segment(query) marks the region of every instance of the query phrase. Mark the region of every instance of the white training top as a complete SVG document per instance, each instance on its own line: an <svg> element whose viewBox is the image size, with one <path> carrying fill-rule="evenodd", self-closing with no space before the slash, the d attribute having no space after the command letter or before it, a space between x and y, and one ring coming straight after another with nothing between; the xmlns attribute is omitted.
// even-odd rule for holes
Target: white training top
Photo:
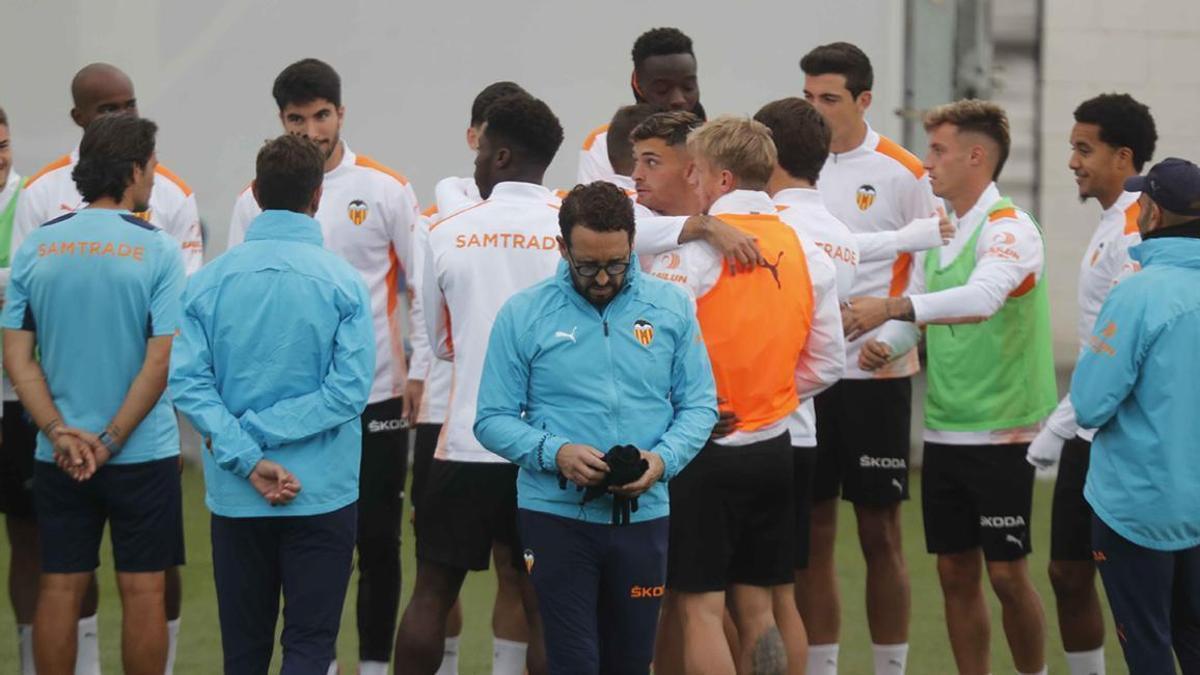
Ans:
<svg viewBox="0 0 1200 675"><path fill-rule="evenodd" d="M31 177L21 195L14 218L11 249L14 255L28 234L44 223L66 213L78 210L86 205L78 191L71 174L80 157L77 146L69 155L64 155L42 169ZM160 162L156 169L148 211L135 214L171 235L180 244L185 271L189 276L203 265L203 242L196 200L193 191L177 176Z"/></svg>
<svg viewBox="0 0 1200 675"><path fill-rule="evenodd" d="M31 176L20 196L14 218L11 237L10 258L14 256L27 236L43 224L66 213L78 210L87 205L78 191L71 174L79 158L78 145L70 154L60 157ZM196 199L191 188L160 162L156 169L148 211L135 214L171 235L180 245L185 271L190 276L203 265L203 241ZM19 400L6 375L3 387L3 398L6 402ZM11 268L0 269L0 293L7 285ZM16 185L11 176L6 191Z"/></svg>
<svg viewBox="0 0 1200 675"><path fill-rule="evenodd" d="M855 235L830 213L815 188L789 188L775 193L772 198L778 209L781 220L793 227L804 246L814 293L814 307L821 308L829 301L828 295L833 295L840 323L840 303L849 299L859 260L859 249ZM814 402L810 398L802 401L790 420L791 439L794 447L812 448L817 445ZM840 324L833 327L837 337L822 335L820 330L826 327L814 324L810 338L825 341L836 339L844 344Z"/></svg>
<svg viewBox="0 0 1200 675"><path fill-rule="evenodd" d="M892 347L894 355L912 351L920 336L917 324L927 322L951 323L987 319L1000 310L1011 293L1030 288L1040 280L1044 271L1044 248L1039 228L1023 210L1015 209L1015 215L988 220L987 212L1002 196L993 182L984 191L971 209L960 217L953 214L951 218L957 229L953 238L939 253L942 270L953 263L982 222L982 230L976 242L976 265L965 285L926 294L924 267L926 253L917 254L909 292L917 323L890 321L884 324L878 338ZM924 441L957 445L993 445L1029 442L1036 436L1041 424L1031 426L978 432L962 432L928 429L924 430Z"/></svg>
<svg viewBox="0 0 1200 675"><path fill-rule="evenodd" d="M426 328L421 287L425 260L428 253L428 238L430 225L438 220L438 212L435 206L423 214L414 232L412 244L412 261L408 271L409 275L410 325L412 329L410 336L412 352L408 375L409 379L424 381L423 395L418 407L417 420L419 424L442 424L446 417L453 380L453 363L434 357Z"/></svg>
<svg viewBox="0 0 1200 675"><path fill-rule="evenodd" d="M1093 333L1096 318L1108 294L1120 281L1139 270L1140 265L1129 257L1129 249L1142 241L1137 225L1140 209L1138 202L1141 193L1123 192L1111 207L1102 212L1100 221L1081 260L1078 283L1078 301L1080 312L1077 330L1081 351L1089 346L1089 340ZM1095 434L1095 429L1083 429L1078 426L1068 392L1046 422L1051 431L1063 438L1079 437L1090 442Z"/></svg>
<svg viewBox="0 0 1200 675"><path fill-rule="evenodd" d="M462 462L502 463L508 461L484 449L473 434L479 385L493 322L502 305L515 294L555 274L560 257L557 243L559 199L544 186L520 182L503 182L494 187L488 199L449 215L431 226L420 285L423 318L432 350L438 358L454 360L454 384L447 415L435 454L439 459Z"/></svg>
<svg viewBox="0 0 1200 675"><path fill-rule="evenodd" d="M899 231L915 219L928 218L934 214L938 203L933 196L927 175L920 161L899 145L868 127L863 143L858 147L843 153L831 153L822 168L817 187L829 211L855 234ZM909 281L913 257L906 252L885 259L871 260L861 254L852 292L853 296L898 296L903 294ZM846 369L845 377L851 379L891 378L910 376L919 370L917 355L912 353L873 373L858 368L859 347L877 334L873 331L853 341L847 342ZM860 241L860 252L865 248Z"/></svg>
<svg viewBox="0 0 1200 675"><path fill-rule="evenodd" d="M397 313L399 283L411 252L411 236L420 215L414 190L404 176L365 156L357 155L343 142L344 155L340 164L324 175L322 195L316 218L321 224L325 248L339 255L361 273L370 293L376 340L376 371L369 404L402 396L406 378L401 321ZM248 186L236 201L231 219L228 248L240 244L250 223L261 211Z"/></svg>
<svg viewBox="0 0 1200 675"><path fill-rule="evenodd" d="M580 152L580 160L577 175L577 183L586 184L599 180L613 182L616 175L608 157L607 136L609 125L605 124L593 130L586 138Z"/></svg>
<svg viewBox="0 0 1200 675"><path fill-rule="evenodd" d="M796 386L798 395L803 402L835 383L844 373L845 344L836 287L836 272L823 250L797 233L810 265L809 272L814 294L813 317L809 335L796 367ZM656 258L650 274L684 287L694 299L700 298L716 286L725 263L722 255L705 242L693 241ZM809 442L808 433L798 410L773 424L749 432L737 431L714 442L727 446L743 446L773 438L785 430L796 431L791 443L798 445ZM764 191L735 190L719 198L709 209L709 213L718 217L722 214L771 214L776 212L775 204ZM815 422L809 429L815 429Z"/></svg>
<svg viewBox="0 0 1200 675"><path fill-rule="evenodd" d="M842 303L850 298L860 258L859 248L856 238L845 225L828 211L816 188L789 188L777 192L771 197L779 212L779 217L796 231L803 243L814 244L823 250L836 269L836 295Z"/></svg>

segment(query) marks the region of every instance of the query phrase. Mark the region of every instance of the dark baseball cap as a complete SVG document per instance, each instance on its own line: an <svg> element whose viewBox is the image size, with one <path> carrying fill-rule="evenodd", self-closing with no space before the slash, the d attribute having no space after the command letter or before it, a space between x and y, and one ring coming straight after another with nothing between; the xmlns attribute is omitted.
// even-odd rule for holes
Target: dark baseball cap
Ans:
<svg viewBox="0 0 1200 675"><path fill-rule="evenodd" d="M1178 158L1167 158L1156 164L1143 176L1134 176L1127 179L1124 184L1125 191L1144 192L1162 209L1175 214L1191 216L1200 216L1200 167L1190 161Z"/></svg>

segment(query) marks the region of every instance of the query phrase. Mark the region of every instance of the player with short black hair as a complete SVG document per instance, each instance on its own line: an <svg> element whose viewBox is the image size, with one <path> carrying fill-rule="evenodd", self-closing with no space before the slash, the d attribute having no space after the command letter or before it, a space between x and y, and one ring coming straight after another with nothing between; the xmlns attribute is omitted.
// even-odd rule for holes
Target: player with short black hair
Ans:
<svg viewBox="0 0 1200 675"><path fill-rule="evenodd" d="M907 661L910 606L909 579L903 554L900 507L908 497L912 376L920 370L915 352L872 374L857 365L863 340L847 339L846 374L840 382L815 397L818 454L814 482L810 565L797 576L797 595L810 640L809 675L836 674L841 612L834 558L838 496L854 505L858 539L866 565L865 597L876 675L900 675ZM801 61L804 98L823 115L831 131L829 153L816 185L827 209L855 235L860 255L851 295L900 294L907 286L912 268L911 248L899 245L899 233L912 223L924 220L935 237L922 248L940 244L936 203L920 160L869 125L865 116L873 101L873 71L865 52L849 43L839 42L815 47ZM865 234L883 234L882 246L874 252L858 238Z"/></svg>
<svg viewBox="0 0 1200 675"><path fill-rule="evenodd" d="M703 120L707 116L699 99L700 93L697 75L697 62L691 38L678 29L671 27L659 27L647 31L636 39L632 50L633 70L630 81L635 103L648 103L664 110L680 110L694 113ZM609 125L596 127L586 138L580 156L577 183L584 184L597 180L611 181L614 171L608 158L607 147Z"/></svg>
<svg viewBox="0 0 1200 675"><path fill-rule="evenodd" d="M405 390L405 416L414 427L411 496L414 511L420 507L425 493L429 471L448 410L453 376L453 363L435 357L425 329L422 295L423 267L427 253L430 227L445 216L482 201L473 176L440 179L435 188L436 204L424 212L413 233L413 249L409 280L411 323L415 328L410 337L412 348L408 381ZM492 613L493 654L492 675L520 675L524 672L529 639L529 630L518 586L519 569L511 562L519 553L496 541L491 552L497 581ZM499 99L512 95L528 93L519 85L510 81L498 81L484 87L472 100L469 125L465 134L467 146L473 153L478 151L480 136L483 132L488 108ZM457 675L460 640L463 622L461 601L455 601L447 619L443 661L437 675ZM416 528L414 534L419 539L422 533Z"/></svg>
<svg viewBox="0 0 1200 675"><path fill-rule="evenodd" d="M402 323L396 316L400 281L410 263L411 235L420 214L414 189L405 176L370 157L354 153L340 135L347 108L343 105L341 79L332 65L309 57L285 67L274 80L272 92L284 132L305 137L322 149L325 171L316 219L321 222L325 247L343 257L361 273L370 291L376 342L375 379L368 405L362 417L361 493L357 515L357 541L359 576L357 600L360 670L363 675L387 672L400 598L400 534L408 460L403 397L407 375L403 349ZM263 211L249 187L236 200L229 230L228 248L242 243L249 223Z"/></svg>
<svg viewBox="0 0 1200 675"><path fill-rule="evenodd" d="M1100 94L1081 103L1075 110L1068 167L1075 176L1080 200L1095 199L1102 209L1100 220L1080 262L1078 284L1079 318L1077 328L1081 355L1088 348L1102 305L1116 284L1138 270L1141 265L1130 257L1128 250L1142 242L1137 223L1140 213L1140 193L1125 190L1125 181L1137 175L1154 154L1157 137L1155 122L1147 107L1127 94ZM1028 459L1040 468L1059 464L1053 499L1049 575L1055 593L1060 631L1071 675L1086 675L1104 670L1104 620L1095 581L1096 572L1091 535L1092 510L1084 498L1084 486L1091 460L1091 446L1096 430L1079 428L1069 394L1064 397L1030 446Z"/></svg>
<svg viewBox="0 0 1200 675"><path fill-rule="evenodd" d="M303 105L322 98L336 107L341 107L342 103L340 75L328 64L315 58L306 58L289 65L275 79L272 89L272 95L279 109L282 110L290 105Z"/></svg>
<svg viewBox="0 0 1200 675"><path fill-rule="evenodd" d="M635 166L632 143L631 133L640 123L660 110L655 106L644 102L623 107L617 110L610 122L607 148L608 158L614 170L613 184L631 194L635 189L634 182L631 177Z"/></svg>
<svg viewBox="0 0 1200 675"><path fill-rule="evenodd" d="M353 563L361 486L362 417L375 379L375 331L367 285L357 268L323 246L322 224L313 218L323 197L325 151L307 138L288 133L265 143L258 153L251 191L261 211L250 223L244 243L220 256L195 275L184 297L181 330L172 356L171 397L207 441L203 454L207 504L211 511L212 567L217 595L225 673L265 673L272 659L281 595L283 600L282 672L317 675L336 668L336 641Z"/></svg>
<svg viewBox="0 0 1200 675"><path fill-rule="evenodd" d="M443 217L429 229L420 283L424 326L436 357L454 361L454 386L446 421L426 481L421 506L416 510L417 574L413 594L396 633L396 672L433 674L443 659L446 621L468 571L487 569L495 542L517 551L516 466L482 446L472 430L487 339L500 306L512 295L552 275L557 262L558 200L541 182L562 140L562 127L547 104L526 94L514 94L497 100L487 110L475 162L474 178L483 201ZM544 670L536 605L526 577L520 580L531 635L526 667L534 674Z"/></svg>
<svg viewBox="0 0 1200 675"><path fill-rule="evenodd" d="M853 98L858 98L863 92L870 92L873 88L873 68L869 59L861 49L853 44L845 42L835 42L817 47L806 54L800 61L800 68L807 76L840 75L845 79L845 88Z"/></svg>

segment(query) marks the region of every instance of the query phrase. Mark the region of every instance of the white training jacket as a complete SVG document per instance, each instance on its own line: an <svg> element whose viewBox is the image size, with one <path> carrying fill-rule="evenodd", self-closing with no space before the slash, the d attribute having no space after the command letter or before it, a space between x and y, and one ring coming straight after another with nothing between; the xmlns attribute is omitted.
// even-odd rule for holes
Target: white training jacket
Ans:
<svg viewBox="0 0 1200 675"><path fill-rule="evenodd" d="M932 193L927 175L920 161L898 144L868 128L863 143L858 147L843 153L831 153L822 168L817 187L829 211L855 234L896 232L915 220L932 217L938 204ZM859 241L860 259L852 291L853 296L902 296L909 282L913 259L910 253L896 251L893 255L876 259L867 241ZM847 342L846 369L845 377L851 379L893 378L914 375L919 369L917 355L912 353L873 373L858 368L860 345L875 337L877 331L872 331L856 340Z"/></svg>

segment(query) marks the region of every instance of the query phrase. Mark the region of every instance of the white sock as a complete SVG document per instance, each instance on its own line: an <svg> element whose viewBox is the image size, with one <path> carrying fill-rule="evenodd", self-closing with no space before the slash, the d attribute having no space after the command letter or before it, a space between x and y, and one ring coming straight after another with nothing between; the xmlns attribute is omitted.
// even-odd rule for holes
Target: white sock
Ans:
<svg viewBox="0 0 1200 675"><path fill-rule="evenodd" d="M810 645L808 653L807 667L806 671L807 675L837 675L839 646L836 642L832 644Z"/></svg>
<svg viewBox="0 0 1200 675"><path fill-rule="evenodd" d="M77 630L77 651L75 675L101 675L100 664L100 657L98 641L98 619L96 614L79 620Z"/></svg>
<svg viewBox="0 0 1200 675"><path fill-rule="evenodd" d="M492 675L523 675L525 671L527 644L494 637Z"/></svg>
<svg viewBox="0 0 1200 675"><path fill-rule="evenodd" d="M1066 658L1069 675L1105 675L1105 668L1104 649L1101 647L1090 651L1078 652L1066 652Z"/></svg>
<svg viewBox="0 0 1200 675"><path fill-rule="evenodd" d="M327 675L338 675L339 670L338 669L338 664L335 658L330 664L327 671Z"/></svg>
<svg viewBox="0 0 1200 675"><path fill-rule="evenodd" d="M1018 675L1047 675L1048 671L1047 666L1044 665L1039 671L1032 673L1022 673L1018 672Z"/></svg>
<svg viewBox="0 0 1200 675"><path fill-rule="evenodd" d="M359 664L359 675L388 675L389 663L376 661L361 661Z"/></svg>
<svg viewBox="0 0 1200 675"><path fill-rule="evenodd" d="M434 675L458 675L459 640L459 636L446 637L444 644L444 655L440 666Z"/></svg>
<svg viewBox="0 0 1200 675"><path fill-rule="evenodd" d="M19 653L20 675L36 675L33 653L32 624L18 624L17 628L19 647Z"/></svg>
<svg viewBox="0 0 1200 675"><path fill-rule="evenodd" d="M885 645L873 644L872 648L874 659L874 675L904 675L909 647L908 643Z"/></svg>
<svg viewBox="0 0 1200 675"><path fill-rule="evenodd" d="M180 618L167 621L168 639L168 649L166 667L163 675L173 675L173 670L176 657L180 624Z"/></svg>

